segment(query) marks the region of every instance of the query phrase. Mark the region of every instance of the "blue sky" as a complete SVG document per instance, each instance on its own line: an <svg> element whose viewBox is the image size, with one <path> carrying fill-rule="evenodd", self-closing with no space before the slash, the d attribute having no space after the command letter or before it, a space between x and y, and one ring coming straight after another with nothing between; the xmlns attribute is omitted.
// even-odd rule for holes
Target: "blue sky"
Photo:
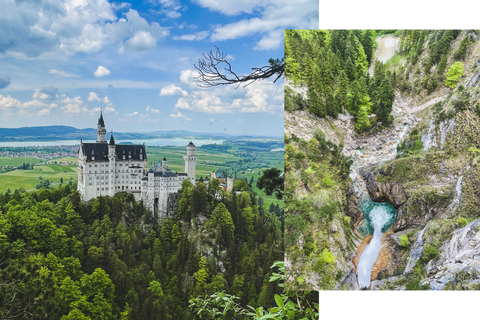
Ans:
<svg viewBox="0 0 480 320"><path fill-rule="evenodd" d="M283 84L280 80L273 84L273 79L254 83L246 87L227 86L204 89L198 87L194 65L203 54L218 47L229 56L235 71L241 74L249 73L251 67L265 65L270 57L283 57L283 29L288 28L318 28L318 0L263 0L226 1L218 0L196 0L192 1L160 0L121 2L110 2L106 0L0 0L3 9L0 13L0 127L12 127L46 125L68 125L80 128L95 127L100 108L103 108L107 131L126 131L185 130L201 132L222 132L240 134L283 135Z"/></svg>

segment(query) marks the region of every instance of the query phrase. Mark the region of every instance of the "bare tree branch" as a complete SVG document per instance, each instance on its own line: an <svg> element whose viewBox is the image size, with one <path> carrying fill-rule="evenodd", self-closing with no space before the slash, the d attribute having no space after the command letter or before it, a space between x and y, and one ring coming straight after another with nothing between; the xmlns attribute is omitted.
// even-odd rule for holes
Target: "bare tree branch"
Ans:
<svg viewBox="0 0 480 320"><path fill-rule="evenodd" d="M261 67L252 67L253 72L247 75L237 75L232 69L231 64L227 61L226 54L221 52L217 46L215 52L210 51L208 54L203 53L203 58L199 58L198 65L193 65L199 71L199 76L194 78L201 83L198 86L206 88L232 84L237 84L237 87L244 83L244 87L245 87L258 80L266 79L276 75L276 79L272 82L276 82L284 73L284 59L269 59L269 65Z"/></svg>

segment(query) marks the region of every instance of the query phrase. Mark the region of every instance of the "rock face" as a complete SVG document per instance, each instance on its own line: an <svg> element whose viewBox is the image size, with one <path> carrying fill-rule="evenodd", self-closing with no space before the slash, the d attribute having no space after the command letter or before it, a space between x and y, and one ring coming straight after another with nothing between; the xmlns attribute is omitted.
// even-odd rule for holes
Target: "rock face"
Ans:
<svg viewBox="0 0 480 320"><path fill-rule="evenodd" d="M363 213L359 208L359 203L358 199L355 194L355 191L351 185L347 190L346 194L347 198L347 204L345 208L345 214L351 218L351 221L350 221L352 228L363 215Z"/></svg>
<svg viewBox="0 0 480 320"><path fill-rule="evenodd" d="M462 271L471 275L471 278L478 278L477 270L480 270L480 219L472 222L463 228L456 229L453 233L452 239L446 242L440 249L441 257L436 261L430 261L427 265L426 269L428 276L425 282L430 284L432 290L442 290L448 282L454 279L456 274ZM475 279L469 279L475 282Z"/></svg>
<svg viewBox="0 0 480 320"><path fill-rule="evenodd" d="M377 181L377 175L386 176L387 175L382 168L377 169L375 165L372 165L365 168L361 168L359 172L366 184L369 195L371 199L375 202L388 202L397 209L408 200L408 195L405 191L404 187L400 184L391 182L381 182Z"/></svg>

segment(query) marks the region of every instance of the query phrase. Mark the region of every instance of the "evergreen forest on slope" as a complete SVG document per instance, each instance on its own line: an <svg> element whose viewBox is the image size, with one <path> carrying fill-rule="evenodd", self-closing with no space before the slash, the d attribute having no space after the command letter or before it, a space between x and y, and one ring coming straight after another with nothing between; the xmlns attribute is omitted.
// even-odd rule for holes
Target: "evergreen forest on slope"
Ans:
<svg viewBox="0 0 480 320"><path fill-rule="evenodd" d="M283 259L282 212L268 212L260 199L243 179L235 181L234 192L224 192L220 187L218 179L212 179L207 187L202 181L194 187L189 180L184 180L181 191L170 198L170 219L158 220L129 194L120 192L112 197L99 197L86 202L81 201L75 186L66 185L50 190L43 188L33 192L18 192L0 194L0 318L38 319L200 319L262 319L263 314L285 314L310 315L308 319L314 319L317 293L291 294L296 296L294 304L279 283L282 268L271 268L275 261ZM299 302L303 303L303 309L298 307Z"/></svg>

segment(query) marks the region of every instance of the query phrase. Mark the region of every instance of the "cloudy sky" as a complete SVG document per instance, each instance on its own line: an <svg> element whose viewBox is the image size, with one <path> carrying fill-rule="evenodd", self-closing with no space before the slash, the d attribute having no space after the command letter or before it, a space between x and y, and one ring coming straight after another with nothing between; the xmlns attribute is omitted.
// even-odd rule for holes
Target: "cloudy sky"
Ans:
<svg viewBox="0 0 480 320"><path fill-rule="evenodd" d="M283 82L259 81L246 87L227 86L204 89L197 87L194 65L202 55L218 46L231 60L234 70L241 74L249 73L251 67L265 65L270 57L278 58L283 56L283 29L288 28L318 28L318 0L244 0L240 1L208 0L152 0L124 2L111 2L103 0L0 0L0 127L14 127L44 125L68 125L80 128L95 127L101 107L104 111L104 117L108 131L147 131L180 129L201 132L218 132L272 135L283 135Z"/></svg>

